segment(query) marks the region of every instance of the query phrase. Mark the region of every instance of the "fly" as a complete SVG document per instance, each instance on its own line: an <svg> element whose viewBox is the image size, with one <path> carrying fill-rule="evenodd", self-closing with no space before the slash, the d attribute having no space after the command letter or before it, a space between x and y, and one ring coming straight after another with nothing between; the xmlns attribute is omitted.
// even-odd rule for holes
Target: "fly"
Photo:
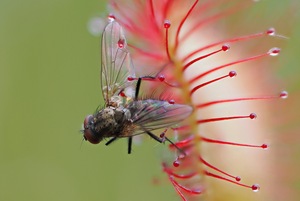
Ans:
<svg viewBox="0 0 300 201"><path fill-rule="evenodd" d="M159 137L152 132L156 130L170 127L175 124L180 122L188 117L192 111L192 107L186 105L169 103L168 101L152 99L138 99L142 78L138 78L136 82L129 79L135 77L134 68L127 47L127 43L122 28L115 20L111 19L102 33L101 56L102 61L101 66L101 79L102 93L105 104L103 108L98 110L92 115L85 116L83 135L84 139L94 144L98 144L104 139L111 138L105 143L108 145L119 138L128 138L128 154L131 154L132 140L133 136L141 134L146 134L157 141L161 143L166 140L173 144L167 137Z"/></svg>

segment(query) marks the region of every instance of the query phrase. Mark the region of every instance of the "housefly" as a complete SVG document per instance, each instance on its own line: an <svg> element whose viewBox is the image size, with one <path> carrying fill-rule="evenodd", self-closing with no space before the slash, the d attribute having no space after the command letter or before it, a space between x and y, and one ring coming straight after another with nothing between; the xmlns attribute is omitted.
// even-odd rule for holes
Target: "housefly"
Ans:
<svg viewBox="0 0 300 201"><path fill-rule="evenodd" d="M103 108L99 109L92 115L88 115L84 120L84 126L83 135L84 139L94 144L98 144L104 139L110 138L105 145L107 145L119 138L128 138L128 153L131 153L132 137L141 134L146 134L157 141L161 143L166 140L172 143L168 138L155 135L153 131L164 128L168 128L187 118L192 113L192 107L186 105L169 103L168 101L153 99L143 99L138 97L142 78L137 78L135 82L127 78L135 78L134 68L127 48L127 44L122 27L112 18L104 29L102 36L101 53L101 73L100 77L101 81L103 99L105 103Z"/></svg>

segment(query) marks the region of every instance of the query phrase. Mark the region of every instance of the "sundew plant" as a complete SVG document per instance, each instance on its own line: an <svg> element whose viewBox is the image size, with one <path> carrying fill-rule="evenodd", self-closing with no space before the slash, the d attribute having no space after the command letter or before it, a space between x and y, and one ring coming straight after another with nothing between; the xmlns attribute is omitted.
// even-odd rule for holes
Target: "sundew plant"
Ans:
<svg viewBox="0 0 300 201"><path fill-rule="evenodd" d="M253 122L260 116L254 111L263 104L269 104L277 100L287 98L288 93L281 90L279 84L265 85L264 79L270 82L271 77L266 74L272 66L267 63L280 54L281 48L270 45L274 39L286 40L284 36L277 34L275 28L269 27L257 32L246 33L239 35L225 32L229 29L224 28L224 21L240 12L247 12L248 7L255 6L256 1L205 0L163 0L159 1L147 0L128 0L116 1L110 0L109 5L109 19L118 22L123 29L127 39L127 51L131 54L135 77L131 76L124 78L126 82L135 82L141 77L141 96L145 99L152 99L166 101L170 104L188 105L193 109L192 113L175 125L169 126L155 133L167 149L163 150L160 166L168 181L182 200L199 200L203 198L209 199L214 186L212 180L238 186L243 189L257 192L262 190L259 184L260 174L255 178L228 171L230 166L241 166L250 171L249 162L256 163L266 160L261 152L269 148L269 144L265 140L264 135L266 130ZM259 157L251 157L246 155L252 151ZM210 156L212 152L220 158ZM230 151L226 151L226 146L231 147ZM122 91L119 96L126 96ZM243 174L248 174L244 169Z"/></svg>

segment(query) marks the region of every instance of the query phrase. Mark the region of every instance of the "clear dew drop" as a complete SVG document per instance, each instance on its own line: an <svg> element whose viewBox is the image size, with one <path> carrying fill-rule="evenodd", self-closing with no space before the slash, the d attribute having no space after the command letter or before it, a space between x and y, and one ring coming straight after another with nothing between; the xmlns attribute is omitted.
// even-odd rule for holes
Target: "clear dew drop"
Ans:
<svg viewBox="0 0 300 201"><path fill-rule="evenodd" d="M241 177L237 176L236 175L235 179L238 183L239 182L241 181Z"/></svg>
<svg viewBox="0 0 300 201"><path fill-rule="evenodd" d="M172 23L168 20L165 20L164 23L164 28L168 29L169 27L170 29L171 24Z"/></svg>
<svg viewBox="0 0 300 201"><path fill-rule="evenodd" d="M236 71L230 71L228 75L231 77L235 77L237 75Z"/></svg>
<svg viewBox="0 0 300 201"><path fill-rule="evenodd" d="M159 81L163 82L165 80L165 76L163 75L159 75L158 78Z"/></svg>
<svg viewBox="0 0 300 201"><path fill-rule="evenodd" d="M170 105L171 104L175 104L175 100L172 99L168 101Z"/></svg>
<svg viewBox="0 0 300 201"><path fill-rule="evenodd" d="M266 32L267 35L274 36L275 34L275 29L273 28L269 28Z"/></svg>
<svg viewBox="0 0 300 201"><path fill-rule="evenodd" d="M260 190L260 186L258 184L254 184L254 186L253 184L251 188L253 192L258 192Z"/></svg>
<svg viewBox="0 0 300 201"><path fill-rule="evenodd" d="M271 49L270 49L268 53L269 53L270 56L278 56L280 52L280 48L275 47Z"/></svg>
<svg viewBox="0 0 300 201"><path fill-rule="evenodd" d="M227 51L230 49L230 45L229 44L225 44L222 46L222 50L226 52Z"/></svg>
<svg viewBox="0 0 300 201"><path fill-rule="evenodd" d="M286 91L282 91L280 94L280 98L284 99L288 98L288 92Z"/></svg>
<svg viewBox="0 0 300 201"><path fill-rule="evenodd" d="M121 48L123 48L125 44L125 40L123 39L119 39L118 43L118 47Z"/></svg>
<svg viewBox="0 0 300 201"><path fill-rule="evenodd" d="M254 113L252 113L249 115L250 119L256 119L257 117L258 116Z"/></svg>
<svg viewBox="0 0 300 201"><path fill-rule="evenodd" d="M108 18L109 22L113 22L115 20L115 16L113 14L109 14L107 18Z"/></svg>
<svg viewBox="0 0 300 201"><path fill-rule="evenodd" d="M174 168L175 167L179 167L180 163L178 160L175 160L173 163Z"/></svg>
<svg viewBox="0 0 300 201"><path fill-rule="evenodd" d="M122 91L118 94L122 97L126 97L125 93Z"/></svg>
<svg viewBox="0 0 300 201"><path fill-rule="evenodd" d="M129 76L127 78L128 81L132 81L136 79L133 78L135 77Z"/></svg>
<svg viewBox="0 0 300 201"><path fill-rule="evenodd" d="M269 147L269 145L267 144L262 144L261 147L265 150L267 150Z"/></svg>

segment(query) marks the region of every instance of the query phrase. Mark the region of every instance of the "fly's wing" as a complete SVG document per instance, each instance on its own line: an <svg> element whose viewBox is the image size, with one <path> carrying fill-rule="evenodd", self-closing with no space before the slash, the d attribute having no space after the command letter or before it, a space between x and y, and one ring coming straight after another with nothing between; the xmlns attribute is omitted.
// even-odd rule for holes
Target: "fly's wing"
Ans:
<svg viewBox="0 0 300 201"><path fill-rule="evenodd" d="M104 30L102 37L101 56L102 56L101 71L101 84L103 96L106 103L109 103L112 96L117 95L132 83L127 80L128 76L134 77L134 71L132 63L127 47L126 39L122 28L115 20L111 20Z"/></svg>
<svg viewBox="0 0 300 201"><path fill-rule="evenodd" d="M131 112L131 118L134 124L138 126L137 130L141 130L134 134L139 134L143 132L143 130L151 131L153 130L170 127L184 120L191 114L193 110L191 106L179 104L171 104L166 101L148 99L144 100L135 101L131 102L128 107Z"/></svg>

